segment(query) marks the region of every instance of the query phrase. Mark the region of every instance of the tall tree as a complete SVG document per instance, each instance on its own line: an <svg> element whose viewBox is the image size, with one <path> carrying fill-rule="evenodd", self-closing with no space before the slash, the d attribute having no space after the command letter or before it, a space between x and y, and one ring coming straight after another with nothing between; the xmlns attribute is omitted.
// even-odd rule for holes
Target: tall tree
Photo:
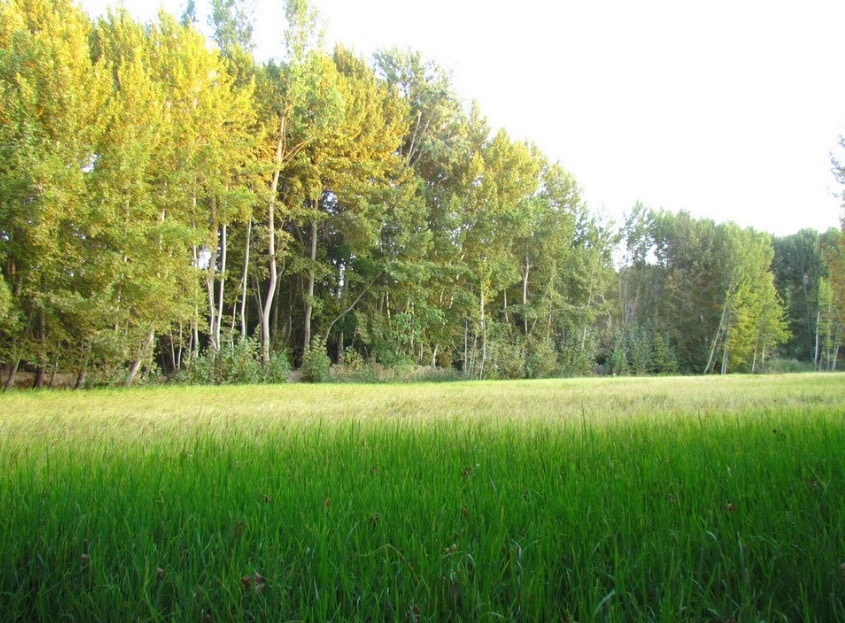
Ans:
<svg viewBox="0 0 845 623"><path fill-rule="evenodd" d="M288 26L285 36L288 57L286 65L280 67L270 64L266 69L262 92L265 125L272 142L267 145L270 165L266 171L269 178L265 221L267 260L267 278L260 313L262 362L269 366L271 349L271 319L279 283L280 257L288 252L282 245L286 235L279 227L289 218L292 207L303 204L302 186L297 183L285 184L283 173L308 145L318 140L334 124L343 103L332 85L333 77L331 68L320 51L316 11L304 0L286 0L285 11ZM286 213L281 219L278 210L282 206Z"/></svg>
<svg viewBox="0 0 845 623"><path fill-rule="evenodd" d="M423 60L420 54L393 49L376 53L375 70L405 103L407 129L399 153L414 174L414 181L403 190L414 194L401 196L401 204L388 207L390 222L382 231L382 249L390 251L390 278L381 283L376 313L361 314L360 326L380 358L387 360L397 353L411 360L453 362L463 350L465 308L463 295L457 292L456 283L462 273L459 242L456 233L462 217L458 197L463 191L461 185L473 154L488 137L489 130L480 118L470 120L447 72L432 62Z"/></svg>
<svg viewBox="0 0 845 623"><path fill-rule="evenodd" d="M209 24L212 29L212 37L219 49L231 55L238 48L245 51L249 51L254 47L253 40L253 18L251 12L242 0L211 0L211 11L209 17Z"/></svg>
<svg viewBox="0 0 845 623"><path fill-rule="evenodd" d="M845 233L837 230L830 230L823 235L822 251L827 277L820 286L819 307L819 325L817 325L817 335L816 362L820 361L821 348L823 341L820 328L824 333L824 341L828 346L828 352L833 354L827 358L830 363L830 369L836 369L838 357L838 348L845 330Z"/></svg>
<svg viewBox="0 0 845 623"><path fill-rule="evenodd" d="M307 198L300 225L307 250L305 308L302 345L306 349L311 342L316 280L320 274L328 290L321 306L329 317L323 319L331 325L338 314L350 313L350 303L358 298L357 287L372 287L375 276L368 274L365 268L380 239L387 204L406 180L404 161L396 154L406 129L406 110L404 104L373 72L365 63L343 48L337 48L331 60L338 75L334 87L342 103L335 124L320 140L312 142L300 157L303 174L311 178L311 198ZM318 261L318 244L322 237L325 251L322 261ZM329 337L327 332L322 339L323 344Z"/></svg>
<svg viewBox="0 0 845 623"><path fill-rule="evenodd" d="M41 386L48 361L61 357L63 342L77 343L63 309L73 297L81 258L80 243L85 234L80 227L87 203L88 173L96 157L95 147L109 120L104 113L109 84L109 76L92 62L88 46L91 24L83 12L69 0L10 0L0 5L0 91L3 103L0 107L0 224L0 262L12 296L12 313L17 321L6 326L4 358L14 370L21 358L36 365L36 385Z"/></svg>
<svg viewBox="0 0 845 623"><path fill-rule="evenodd" d="M818 290L820 281L827 273L824 262L822 248L822 237L814 230L804 229L790 236L775 238L774 243L775 254L772 267L775 277L775 284L786 308L791 336L789 340L783 347L783 354L788 357L804 361L811 361L815 359L815 347L819 307L819 294Z"/></svg>
<svg viewBox="0 0 845 623"><path fill-rule="evenodd" d="M96 186L96 212L104 224L91 239L101 247L104 269L115 292L115 304L121 315L114 326L126 343L124 356L130 363L125 382L131 384L142 365L152 361L156 335L168 332L173 323L190 321L200 300L196 262L192 266L191 249L201 243L201 236L194 226L189 184L191 177L178 150L177 138L183 130L184 111L167 80L179 81L164 69L165 63L178 62L173 56L180 28L173 19L163 13L155 26L145 28L134 22L125 10L120 10L98 23L94 47L101 63L110 68L113 78L113 90L110 99L114 117L98 149L98 157L91 177ZM167 49L166 60L158 53Z"/></svg>
<svg viewBox="0 0 845 623"><path fill-rule="evenodd" d="M788 336L787 325L783 306L774 284L774 276L771 270L772 259L774 254L770 235L757 233L750 229L742 230L729 224L721 226L727 233L738 237L733 243L734 258L731 273L731 287L725 301L728 317L725 327L726 338L723 344L722 373L727 372L729 364L734 369L757 371L758 366L763 364L773 348L785 341Z"/></svg>
<svg viewBox="0 0 845 623"><path fill-rule="evenodd" d="M227 276L228 233L230 225L244 223L249 219L253 200L251 173L255 152L253 91L251 83L239 88L218 53L208 49L199 33L176 23L171 17L161 15L158 29L153 30L153 45L162 52L154 65L157 80L165 87L169 111L174 121L169 143L173 148L162 155L171 174L169 191L172 196L181 195L182 208L199 235L201 242L194 254L196 261L207 265L205 272L209 344L214 351L220 350Z"/></svg>
<svg viewBox="0 0 845 623"><path fill-rule="evenodd" d="M670 371L677 367L683 372L756 370L788 335L782 302L775 286L771 267L774 253L771 236L729 224L717 225L711 221L694 219L687 213L649 212L637 207L623 231L627 241L625 264L620 270L621 333L617 331L613 350L615 365L629 365L637 372ZM625 353L621 359L618 354L620 349Z"/></svg>

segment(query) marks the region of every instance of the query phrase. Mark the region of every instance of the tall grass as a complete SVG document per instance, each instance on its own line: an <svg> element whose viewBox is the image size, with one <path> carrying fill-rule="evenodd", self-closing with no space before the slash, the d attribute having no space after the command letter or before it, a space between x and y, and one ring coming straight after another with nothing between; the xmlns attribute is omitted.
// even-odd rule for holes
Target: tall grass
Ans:
<svg viewBox="0 0 845 623"><path fill-rule="evenodd" d="M14 393L0 397L0 527L0 610L4 621L45 621L498 621L845 621L845 379L829 375L711 379L640 379L403 386L296 386L232 388L180 388L79 393Z"/></svg>

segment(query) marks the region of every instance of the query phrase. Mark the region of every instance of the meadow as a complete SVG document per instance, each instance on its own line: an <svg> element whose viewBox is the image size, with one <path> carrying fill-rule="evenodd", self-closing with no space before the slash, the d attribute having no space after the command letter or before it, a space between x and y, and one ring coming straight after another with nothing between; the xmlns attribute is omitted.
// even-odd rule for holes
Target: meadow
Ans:
<svg viewBox="0 0 845 623"><path fill-rule="evenodd" d="M0 616L5 621L660 621L845 621L845 376L807 375L603 379L389 385L296 385L217 388L175 387L77 392L13 392L0 395Z"/></svg>

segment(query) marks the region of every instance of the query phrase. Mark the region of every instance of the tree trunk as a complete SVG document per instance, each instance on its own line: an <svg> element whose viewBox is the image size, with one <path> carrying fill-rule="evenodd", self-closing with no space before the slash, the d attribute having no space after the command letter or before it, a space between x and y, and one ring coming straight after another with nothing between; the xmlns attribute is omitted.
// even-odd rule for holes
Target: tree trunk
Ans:
<svg viewBox="0 0 845 623"><path fill-rule="evenodd" d="M464 376L467 376L468 370L468 322L465 318L464 346L464 350L463 367Z"/></svg>
<svg viewBox="0 0 845 623"><path fill-rule="evenodd" d="M176 356L174 362L175 367L175 371L181 370L181 365L183 350L183 326L180 320L179 327L179 337L178 346L176 350Z"/></svg>
<svg viewBox="0 0 845 623"><path fill-rule="evenodd" d="M485 311L485 302L483 286L482 285L480 300L480 317L481 329L482 349L479 373L479 379L483 378L485 364L487 356L487 343L486 334Z"/></svg>
<svg viewBox="0 0 845 623"><path fill-rule="evenodd" d="M18 371L20 363L20 359L16 359L10 367L8 375L4 385L4 391L7 391L13 388L17 371Z"/></svg>
<svg viewBox="0 0 845 623"><path fill-rule="evenodd" d="M125 385L128 387L131 386L143 362L148 356L153 346L155 337L155 332L151 331L148 335L139 355L133 363L128 373Z"/></svg>
<svg viewBox="0 0 845 623"><path fill-rule="evenodd" d="M262 285L257 275L253 274L251 277L253 282L253 293L252 300L253 300L256 317L260 320L262 316L263 305L262 294Z"/></svg>
<svg viewBox="0 0 845 623"><path fill-rule="evenodd" d="M316 219L312 219L311 224L311 238L310 253L311 267L309 268L306 296L304 324L304 330L303 349L307 349L311 341L311 321L313 309L313 301L316 273L315 262L316 264L317 248L318 225Z"/></svg>
<svg viewBox="0 0 845 623"><path fill-rule="evenodd" d="M36 370L33 386L34 389L42 389L44 384L44 378L45 370L44 357L43 353L46 349L45 345L46 339L46 320L43 310L40 310L38 314L38 326L37 335L41 349L41 354L39 354L39 361Z"/></svg>
<svg viewBox="0 0 845 623"><path fill-rule="evenodd" d="M171 370L175 372L179 368L177 368L176 345L176 341L173 334L172 327L169 333L170 352L171 362Z"/></svg>
<svg viewBox="0 0 845 623"><path fill-rule="evenodd" d="M217 256L218 256L216 244L209 260L209 265L206 271L206 282L208 313L209 331L209 345L214 352L218 352L220 348L219 342L216 340L218 320L217 315L217 307L215 299L215 283Z"/></svg>
<svg viewBox="0 0 845 623"><path fill-rule="evenodd" d="M45 368L44 365L39 364L36 369L33 385L33 389L42 389L44 385Z"/></svg>
<svg viewBox="0 0 845 623"><path fill-rule="evenodd" d="M723 309L719 324L712 345L707 364L702 374L707 374L715 363L715 355L719 340L724 332L724 327L728 306L728 299L727 297L723 305Z"/></svg>
<svg viewBox="0 0 845 623"><path fill-rule="evenodd" d="M530 265L528 257L526 256L523 275L522 303L523 307L523 321L524 335L528 335L529 333L527 309L528 301L528 289Z"/></svg>
<svg viewBox="0 0 845 623"><path fill-rule="evenodd" d="M759 344L759 339L758 341L755 345L753 356L751 371L753 375L756 371L756 367L758 354Z"/></svg>
<svg viewBox="0 0 845 623"><path fill-rule="evenodd" d="M283 343L287 338L287 334L281 330L282 323L280 322L281 306L280 304L275 304L272 309L270 328L270 334L276 339L280 339ZM278 278L275 296L275 300L278 301L282 292L283 284L282 280ZM283 272L279 266L279 275Z"/></svg>
<svg viewBox="0 0 845 623"><path fill-rule="evenodd" d="M262 362L265 367L269 366L271 345L270 328L271 312L276 292L278 277L278 269L275 239L275 211L279 180L283 163L286 128L286 115L282 114L280 118L279 134L275 158L275 166L270 187L270 195L267 212L268 220L268 238L267 245L269 269L269 281L267 285L267 294L264 301L261 316L261 346Z"/></svg>
<svg viewBox="0 0 845 623"><path fill-rule="evenodd" d="M195 307L195 315L192 320L191 329L191 341L189 351L189 361L195 361L199 354L199 332L198 328L199 322L198 317L199 319L198 303Z"/></svg>
<svg viewBox="0 0 845 623"><path fill-rule="evenodd" d="M227 226L224 222L221 229L221 266L219 278L220 283L219 288L219 294L217 314L215 339L218 349L221 347L221 331L223 312L225 284L227 265L227 248L228 244L227 235Z"/></svg>
<svg viewBox="0 0 845 623"><path fill-rule="evenodd" d="M241 332L242 340L248 337L247 333L246 314L246 306L248 279L248 271L250 252L252 221L251 216L248 221L245 246L243 272L242 277L241 306L240 310Z"/></svg>
<svg viewBox="0 0 845 623"><path fill-rule="evenodd" d="M56 361L53 366L48 384L48 388L51 389L54 387L55 380L58 369L58 361Z"/></svg>
<svg viewBox="0 0 845 623"><path fill-rule="evenodd" d="M338 336L337 353L337 357L336 357L338 365L343 365L344 359L344 352L345 348L344 343L344 333L341 331Z"/></svg>
<svg viewBox="0 0 845 623"><path fill-rule="evenodd" d="M211 255L206 277L209 317L209 338L211 347L216 353L221 347L221 335L225 281L225 275L227 259L227 225L223 224L220 228L220 256L221 266L219 272L217 268L218 251L216 243ZM216 209L212 207L212 218L216 220ZM216 287L218 280L220 285Z"/></svg>

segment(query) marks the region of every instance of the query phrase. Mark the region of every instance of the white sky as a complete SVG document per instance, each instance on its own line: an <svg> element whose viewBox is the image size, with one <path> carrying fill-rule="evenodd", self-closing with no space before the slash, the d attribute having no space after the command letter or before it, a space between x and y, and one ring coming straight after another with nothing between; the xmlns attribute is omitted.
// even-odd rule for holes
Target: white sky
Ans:
<svg viewBox="0 0 845 623"><path fill-rule="evenodd" d="M591 209L618 218L638 200L651 207L690 211L694 215L786 235L807 227L823 230L840 225L842 189L831 176L830 154L837 152L837 137L845 132L845 43L840 32L845 20L845 3L841 0L713 0L695 3L684 0L523 0L516 2L481 0L311 0L326 24L327 43L340 42L369 58L376 49L394 46L414 49L452 71L456 88L465 101L477 100L493 128L504 127L513 137L532 140L553 160L557 160L577 177ZM262 58L280 55L283 28L282 0L255 0L257 55ZM142 21L156 13L151 3L128 0L123 3ZM96 14L111 0L81 0L81 6ZM179 15L185 0L164 0L161 5Z"/></svg>

